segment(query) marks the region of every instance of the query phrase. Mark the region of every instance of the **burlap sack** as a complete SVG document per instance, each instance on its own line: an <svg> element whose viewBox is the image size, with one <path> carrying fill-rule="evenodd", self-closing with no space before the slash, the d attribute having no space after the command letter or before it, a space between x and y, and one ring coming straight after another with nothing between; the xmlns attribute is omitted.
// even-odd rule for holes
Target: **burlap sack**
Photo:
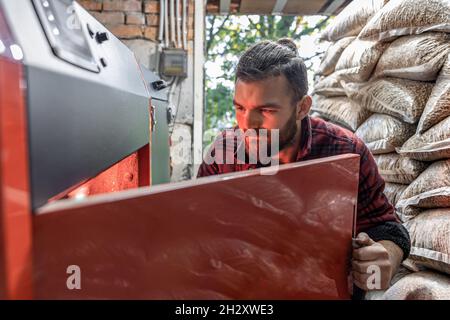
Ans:
<svg viewBox="0 0 450 320"><path fill-rule="evenodd" d="M346 96L345 92L340 81L340 77L334 73L330 75L325 77L321 77L319 81L315 84L314 89L312 95L316 94L321 95L327 97Z"/></svg>
<svg viewBox="0 0 450 320"><path fill-rule="evenodd" d="M401 279L409 274L413 272L408 269L402 265L401 265L394 276L392 278L390 283L390 287L391 287ZM370 290L365 293L364 301L365 300L382 300L384 299L384 295L386 292L386 290Z"/></svg>
<svg viewBox="0 0 450 320"><path fill-rule="evenodd" d="M413 272L402 277L381 295L377 295L377 299L386 300L446 300L450 299L450 279L448 276L429 271L422 271L418 272Z"/></svg>
<svg viewBox="0 0 450 320"><path fill-rule="evenodd" d="M374 158L377 164L379 173L383 178L386 182L394 183L399 184L410 184L428 167L428 163L423 162L412 159L407 157L403 157L395 153L391 153L387 154L383 154L375 155Z"/></svg>
<svg viewBox="0 0 450 320"><path fill-rule="evenodd" d="M418 122L421 116L433 88L433 83L421 82L395 78L385 78L368 82L363 84L355 83L343 83L343 88L349 98L370 111L377 113L387 114L397 118L405 122L413 124Z"/></svg>
<svg viewBox="0 0 450 320"><path fill-rule="evenodd" d="M397 148L397 152L402 155L418 160L427 161L433 161L443 159L450 158L450 116L432 127L422 134L416 134L406 141L401 148Z"/></svg>
<svg viewBox="0 0 450 320"><path fill-rule="evenodd" d="M400 199L400 197L397 201L396 206L396 212L401 221L405 223L406 222L421 214L423 212L427 210L428 209L424 209L410 206L408 207L403 207L401 208L397 207L398 202Z"/></svg>
<svg viewBox="0 0 450 320"><path fill-rule="evenodd" d="M339 40L335 43L331 45L325 54L320 65L317 74L327 76L334 72L336 64L345 48L356 38L354 37L346 37Z"/></svg>
<svg viewBox="0 0 450 320"><path fill-rule="evenodd" d="M391 116L382 114L374 114L366 120L356 131L356 135L364 141L373 154L381 154L394 152L396 147L403 145L406 140L414 134L415 128L413 125L405 123Z"/></svg>
<svg viewBox="0 0 450 320"><path fill-rule="evenodd" d="M422 115L418 124L417 133L422 133L441 121L450 116L450 54L449 54L439 75L435 85L432 91L429 99L425 107Z"/></svg>
<svg viewBox="0 0 450 320"><path fill-rule="evenodd" d="M426 208L435 208L450 207L450 160L442 160L431 164L428 168L419 175L417 179L413 181L403 193L396 205L396 208L400 211L407 207Z"/></svg>
<svg viewBox="0 0 450 320"><path fill-rule="evenodd" d="M318 112L313 111L310 113L310 117L312 117L319 118L323 120L328 121L328 119L326 118Z"/></svg>
<svg viewBox="0 0 450 320"><path fill-rule="evenodd" d="M364 82L369 79L380 57L388 45L385 43L370 41L363 41L355 39L343 52L338 61L335 68L335 74L339 75L345 82Z"/></svg>
<svg viewBox="0 0 450 320"><path fill-rule="evenodd" d="M435 81L443 65L450 50L450 34L442 33L424 33L424 34L401 37L390 44L381 56L375 69L374 74L374 78L389 77L394 77L420 81Z"/></svg>
<svg viewBox="0 0 450 320"><path fill-rule="evenodd" d="M407 187L407 185L395 183L392 183L386 182L385 186L384 193L387 198L392 205L395 206L404 191Z"/></svg>
<svg viewBox="0 0 450 320"><path fill-rule="evenodd" d="M332 41L336 41L344 37L351 36L357 36L364 27L369 19L378 11L379 11L388 0L354 0L341 11L327 27L322 33L320 37L323 40Z"/></svg>
<svg viewBox="0 0 450 320"><path fill-rule="evenodd" d="M385 6L374 15L360 33L358 38L365 39L388 41L403 35L419 34L430 31L435 31L450 32L450 2L447 0L390 0Z"/></svg>
<svg viewBox="0 0 450 320"><path fill-rule="evenodd" d="M411 240L411 250L410 257L416 264L425 266L429 268L450 274L450 206L449 208L435 209L424 211L419 215L404 224L409 232Z"/></svg>
<svg viewBox="0 0 450 320"><path fill-rule="evenodd" d="M346 97L342 97L324 98L320 96L315 96L315 102L312 107L311 110L319 113L325 117L333 122L338 124L354 132L370 115L370 112L356 104Z"/></svg>

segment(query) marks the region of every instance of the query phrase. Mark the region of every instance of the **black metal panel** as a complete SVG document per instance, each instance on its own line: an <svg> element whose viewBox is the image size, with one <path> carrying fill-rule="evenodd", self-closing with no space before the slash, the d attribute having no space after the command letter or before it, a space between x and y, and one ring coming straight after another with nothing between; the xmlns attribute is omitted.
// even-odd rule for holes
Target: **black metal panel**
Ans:
<svg viewBox="0 0 450 320"><path fill-rule="evenodd" d="M146 68L142 65L140 65L143 75L143 76L147 84L150 95L153 99L161 100L163 101L167 101L168 99L168 87L158 90L152 84L158 81L162 81L160 77Z"/></svg>
<svg viewBox="0 0 450 320"><path fill-rule="evenodd" d="M149 121L150 96L146 89L141 71L134 55L127 47L89 13L76 2L65 0L52 0L52 3L42 2L42 8L70 8L70 12L60 11L57 18L56 12L37 12L31 0L4 1L0 0L3 9L17 41L24 53L24 64L26 72L26 86L28 115L32 204L34 210L59 194L66 191L95 176L150 142ZM52 34L57 38L47 37L49 29L42 25L39 16L43 19L48 18L50 22L57 22L61 31ZM74 57L84 57L86 52L90 52L88 60L95 64L99 72L93 72L77 59L66 59L68 54ZM78 24L70 24L70 29L60 25L65 23L66 13L70 19L75 18ZM62 48L65 53L64 58L57 54Z"/></svg>
<svg viewBox="0 0 450 320"><path fill-rule="evenodd" d="M48 199L73 186L99 173L149 142L149 121L148 98L96 82L77 78L68 73L59 73L34 67L27 67L30 142L32 202L34 209L46 203Z"/></svg>
<svg viewBox="0 0 450 320"><path fill-rule="evenodd" d="M168 114L168 107L167 102L156 99L152 99L152 104L155 109L155 114L156 120L155 129L152 133L151 171L152 181L152 185L155 185L170 182L170 158L169 135L169 126L167 112Z"/></svg>
<svg viewBox="0 0 450 320"><path fill-rule="evenodd" d="M166 83L162 85L163 89L159 89L154 84L163 81L158 76L141 65L141 69L149 90L154 111L155 120L156 120L154 131L152 132L151 157L151 177L152 185L155 185L170 182L170 157L169 134L169 128L171 111L168 105L168 88Z"/></svg>

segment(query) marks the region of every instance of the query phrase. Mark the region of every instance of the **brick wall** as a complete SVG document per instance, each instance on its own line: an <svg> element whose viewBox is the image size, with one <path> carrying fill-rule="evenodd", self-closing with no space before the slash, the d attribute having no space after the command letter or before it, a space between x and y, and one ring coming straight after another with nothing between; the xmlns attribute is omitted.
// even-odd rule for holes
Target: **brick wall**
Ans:
<svg viewBox="0 0 450 320"><path fill-rule="evenodd" d="M159 20L160 0L77 0L81 5L90 12L114 34L121 39L145 39L153 41L157 41L159 25ZM194 26L194 14L193 10L194 6L193 0L188 0L188 10L187 8L188 20L187 26L188 32L188 41L193 39L194 34L193 30ZM180 7L183 2L180 0Z"/></svg>

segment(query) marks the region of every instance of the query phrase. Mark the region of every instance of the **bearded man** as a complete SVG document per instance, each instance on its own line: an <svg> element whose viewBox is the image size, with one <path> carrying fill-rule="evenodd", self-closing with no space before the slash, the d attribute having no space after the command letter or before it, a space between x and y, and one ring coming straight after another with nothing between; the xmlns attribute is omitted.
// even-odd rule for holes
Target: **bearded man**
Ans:
<svg viewBox="0 0 450 320"><path fill-rule="evenodd" d="M381 273L381 285L378 289L387 289L393 276L403 260L408 257L410 250L410 239L408 233L399 220L392 205L384 194L385 182L379 174L374 158L364 143L350 131L320 119L309 116L312 100L308 93L307 74L305 64L299 56L295 43L289 39L282 39L277 42L269 41L260 42L249 49L242 55L237 66L234 101L238 129L245 133L250 130L256 131L261 129L278 131L278 153L269 155L281 164L322 158L342 154L351 153L360 155L360 164L357 213L357 246L353 249L352 270L354 284L364 291L368 291L369 266L378 266ZM203 162L199 168L197 177L247 170L267 166L259 161L255 163L238 161L231 163L215 163ZM245 136L245 150L249 153L251 142L265 139L269 145L275 143L269 138L258 135ZM226 142L223 135L213 143L213 148ZM232 150L235 156L238 146L233 146Z"/></svg>

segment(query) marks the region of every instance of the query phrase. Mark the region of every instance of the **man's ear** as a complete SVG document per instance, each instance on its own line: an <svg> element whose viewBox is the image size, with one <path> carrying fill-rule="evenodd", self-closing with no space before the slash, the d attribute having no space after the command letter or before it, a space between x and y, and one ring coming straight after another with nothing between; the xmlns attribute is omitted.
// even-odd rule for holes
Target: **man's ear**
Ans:
<svg viewBox="0 0 450 320"><path fill-rule="evenodd" d="M312 100L310 96L306 95L297 103L296 109L297 107L297 114L296 118L297 120L301 120L303 119L309 114L312 103Z"/></svg>

